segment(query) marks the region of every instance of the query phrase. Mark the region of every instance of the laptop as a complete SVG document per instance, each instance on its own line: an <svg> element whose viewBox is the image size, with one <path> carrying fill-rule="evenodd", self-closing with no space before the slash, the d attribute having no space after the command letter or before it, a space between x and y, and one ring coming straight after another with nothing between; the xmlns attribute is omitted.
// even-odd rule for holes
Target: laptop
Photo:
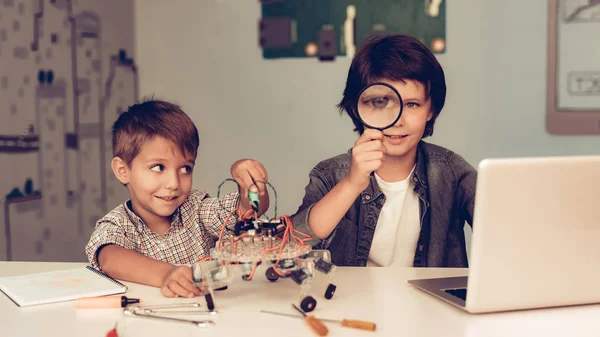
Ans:
<svg viewBox="0 0 600 337"><path fill-rule="evenodd" d="M412 285L470 313L481 313L585 304L600 303L600 156L571 156L559 157L485 159L478 165L478 172L468 277L460 277L413 280L407 281Z"/></svg>

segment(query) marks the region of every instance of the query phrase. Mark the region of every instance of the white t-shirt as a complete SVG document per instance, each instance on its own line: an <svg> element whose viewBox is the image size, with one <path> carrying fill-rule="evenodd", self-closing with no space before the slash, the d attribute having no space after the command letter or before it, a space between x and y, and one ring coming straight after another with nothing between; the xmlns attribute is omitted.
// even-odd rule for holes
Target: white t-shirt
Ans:
<svg viewBox="0 0 600 337"><path fill-rule="evenodd" d="M368 259L367 266L387 266L412 267L415 251L421 228L419 214L419 199L417 194L414 190L410 179L412 175L412 170L405 180L394 182L386 182L375 173L376 180L386 199L378 219Z"/></svg>

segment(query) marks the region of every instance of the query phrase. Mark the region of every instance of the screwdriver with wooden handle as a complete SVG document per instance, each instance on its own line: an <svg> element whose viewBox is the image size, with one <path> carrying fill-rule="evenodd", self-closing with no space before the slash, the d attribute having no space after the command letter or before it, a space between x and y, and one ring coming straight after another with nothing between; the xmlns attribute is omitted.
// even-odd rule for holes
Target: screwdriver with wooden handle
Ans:
<svg viewBox="0 0 600 337"><path fill-rule="evenodd" d="M310 328L319 336L327 336L329 331L327 327L323 322L318 319L313 315L308 315L302 310L295 305L293 304L291 305L305 317L305 321Z"/></svg>
<svg viewBox="0 0 600 337"><path fill-rule="evenodd" d="M318 319L324 322L331 322L340 323L342 327L344 327L369 331L376 331L376 323L367 321L356 320L346 319L339 320L331 319ZM261 310L261 312L266 313L291 317L300 318L302 317L297 315L270 311L265 310Z"/></svg>

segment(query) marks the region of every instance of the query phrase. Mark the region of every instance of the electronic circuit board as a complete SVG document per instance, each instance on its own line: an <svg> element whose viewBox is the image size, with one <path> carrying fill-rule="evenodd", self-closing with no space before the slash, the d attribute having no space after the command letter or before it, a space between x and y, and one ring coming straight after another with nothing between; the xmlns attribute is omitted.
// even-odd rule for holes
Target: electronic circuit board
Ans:
<svg viewBox="0 0 600 337"><path fill-rule="evenodd" d="M446 49L446 36L445 32L446 20L446 1L440 0L262 0L262 17L259 24L259 44L262 48L264 59L314 57L323 61L332 60L337 56L353 55L353 51L371 34L401 33L413 36L425 44L435 53L443 53Z"/></svg>

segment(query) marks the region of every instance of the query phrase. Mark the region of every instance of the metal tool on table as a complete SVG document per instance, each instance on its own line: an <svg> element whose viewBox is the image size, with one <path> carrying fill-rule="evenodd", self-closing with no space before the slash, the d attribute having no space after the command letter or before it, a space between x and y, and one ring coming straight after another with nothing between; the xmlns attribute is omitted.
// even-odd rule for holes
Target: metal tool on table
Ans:
<svg viewBox="0 0 600 337"><path fill-rule="evenodd" d="M342 327L344 327L369 331L376 331L376 323L368 321L357 320L351 319L344 319L340 320L334 319L327 319L319 318L319 320L325 322L329 322L340 323ZM266 310L261 310L262 313L265 313L278 315L297 318L301 318L304 316L299 316L294 314L290 314L270 311Z"/></svg>
<svg viewBox="0 0 600 337"><path fill-rule="evenodd" d="M329 331L327 327L323 322L318 319L313 315L310 314L308 315L294 304L291 305L305 317L305 321L310 328L319 336L327 336Z"/></svg>
<svg viewBox="0 0 600 337"><path fill-rule="evenodd" d="M195 314L205 316L215 316L219 313L213 310L206 310L201 308L201 304L197 302L185 303L162 305L156 305L142 306L138 305L125 307L124 311L124 315L175 321L178 322L191 323L199 327L207 327L216 323L211 319L191 319L174 317L169 315L186 315Z"/></svg>

